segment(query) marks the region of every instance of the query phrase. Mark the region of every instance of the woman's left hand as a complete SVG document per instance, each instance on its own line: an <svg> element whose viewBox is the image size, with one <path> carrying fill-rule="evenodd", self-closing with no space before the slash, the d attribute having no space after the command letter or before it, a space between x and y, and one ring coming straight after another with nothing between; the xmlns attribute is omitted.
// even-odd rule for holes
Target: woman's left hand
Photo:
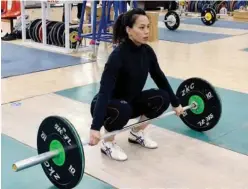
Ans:
<svg viewBox="0 0 248 189"><path fill-rule="evenodd" d="M179 115L183 114L184 111L182 106L180 105L177 107L173 107L173 109L176 113L177 116L181 116Z"/></svg>

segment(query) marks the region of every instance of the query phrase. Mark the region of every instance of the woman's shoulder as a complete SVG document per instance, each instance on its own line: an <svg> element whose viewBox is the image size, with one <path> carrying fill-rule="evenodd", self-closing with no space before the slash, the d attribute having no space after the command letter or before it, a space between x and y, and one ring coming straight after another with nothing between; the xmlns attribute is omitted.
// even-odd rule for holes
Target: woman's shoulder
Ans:
<svg viewBox="0 0 248 189"><path fill-rule="evenodd" d="M148 53L153 53L154 55L154 51L152 47L148 44L144 44L144 47Z"/></svg>

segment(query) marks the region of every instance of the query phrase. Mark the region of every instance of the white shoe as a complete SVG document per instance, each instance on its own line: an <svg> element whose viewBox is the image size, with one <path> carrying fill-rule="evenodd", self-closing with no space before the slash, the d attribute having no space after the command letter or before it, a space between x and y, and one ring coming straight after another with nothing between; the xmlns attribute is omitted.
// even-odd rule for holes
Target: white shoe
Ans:
<svg viewBox="0 0 248 189"><path fill-rule="evenodd" d="M102 141L101 144L101 152L103 153L112 159L120 161L124 161L127 160L127 156L123 150L114 142L106 142Z"/></svg>
<svg viewBox="0 0 248 189"><path fill-rule="evenodd" d="M128 140L130 143L139 144L144 147L151 149L157 148L158 146L158 144L150 138L149 137L143 130L141 130L137 132L136 132L132 130L130 131L130 135L128 139Z"/></svg>

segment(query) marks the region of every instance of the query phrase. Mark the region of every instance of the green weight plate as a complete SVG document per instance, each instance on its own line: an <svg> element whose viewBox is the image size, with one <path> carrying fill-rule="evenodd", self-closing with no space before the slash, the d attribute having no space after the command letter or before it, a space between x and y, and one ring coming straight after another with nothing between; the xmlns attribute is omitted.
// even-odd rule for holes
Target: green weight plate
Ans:
<svg viewBox="0 0 248 189"><path fill-rule="evenodd" d="M204 112L205 105L204 104L204 100L200 97L202 96L194 95L190 97L189 102L188 104L197 103L197 108L191 109L191 111L195 114L200 114Z"/></svg>
<svg viewBox="0 0 248 189"><path fill-rule="evenodd" d="M62 189L66 189L73 188L78 185L82 178L84 173L85 166L85 162L83 146L80 138L73 125L66 119L62 117L56 116L49 116L43 120L38 130L37 139L37 145L38 155L52 150L61 150L58 155L51 159L46 161L41 164L43 170L50 181L58 188Z"/></svg>
<svg viewBox="0 0 248 189"><path fill-rule="evenodd" d="M190 128L196 131L207 131L215 127L218 123L221 117L222 109L221 99L213 86L207 81L200 78L189 78L181 83L177 90L176 94L180 100L181 106L188 106L189 102L196 101L197 105L197 109L193 108L189 110L184 112L184 114L180 116L181 120ZM203 106L204 103L204 108ZM196 111L197 110L197 114Z"/></svg>
<svg viewBox="0 0 248 189"><path fill-rule="evenodd" d="M60 151L58 157L57 155L54 159L53 157L53 163L54 161L55 165L59 166L63 166L66 159L66 156L64 148L62 143L58 140L52 140L49 147L49 151L59 150Z"/></svg>

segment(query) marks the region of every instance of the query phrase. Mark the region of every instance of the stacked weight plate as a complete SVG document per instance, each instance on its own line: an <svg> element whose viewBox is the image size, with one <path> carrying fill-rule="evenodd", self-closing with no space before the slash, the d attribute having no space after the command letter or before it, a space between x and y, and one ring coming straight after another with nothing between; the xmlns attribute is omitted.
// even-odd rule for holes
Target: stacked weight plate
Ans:
<svg viewBox="0 0 248 189"><path fill-rule="evenodd" d="M192 0L188 1L188 11L191 12L200 12L201 14L202 10L203 10L209 7L210 8L214 9L217 12L215 13L219 13L220 10L225 3L227 10L232 12L233 11L240 8L240 6L246 6L248 3L248 1L246 0L228 0L222 1L214 0L216 1L207 0L209 1L202 0L196 1L198 0Z"/></svg>
<svg viewBox="0 0 248 189"><path fill-rule="evenodd" d="M47 19L46 23L47 37L47 44L60 47L65 47L65 25L63 22L53 21L48 21ZM32 41L42 43L42 35L43 37L42 30L42 20L40 19L36 19L32 21L32 22L29 29L29 34ZM70 28L69 32L70 48L76 48L77 40L76 38L78 33L78 28Z"/></svg>

